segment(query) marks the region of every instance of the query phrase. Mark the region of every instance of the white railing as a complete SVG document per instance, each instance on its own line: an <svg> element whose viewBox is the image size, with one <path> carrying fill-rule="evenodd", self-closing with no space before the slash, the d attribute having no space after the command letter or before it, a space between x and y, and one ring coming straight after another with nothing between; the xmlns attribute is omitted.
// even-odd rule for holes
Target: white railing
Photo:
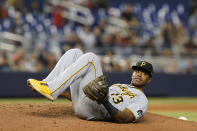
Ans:
<svg viewBox="0 0 197 131"><path fill-rule="evenodd" d="M81 5L76 4L72 2L66 1L61 1L57 3L55 3L59 6L63 7L64 9L62 13L62 15L63 17L72 21L80 23L84 25L92 25L94 23L94 19L92 15L90 10L88 8ZM79 12L82 15L78 15Z"/></svg>
<svg viewBox="0 0 197 131"><path fill-rule="evenodd" d="M21 46L26 47L27 41L25 38L26 37L20 36L22 35L15 34L8 32L1 32L0 35L0 49L3 50L14 51L16 48L17 47L16 42L20 42L21 44Z"/></svg>

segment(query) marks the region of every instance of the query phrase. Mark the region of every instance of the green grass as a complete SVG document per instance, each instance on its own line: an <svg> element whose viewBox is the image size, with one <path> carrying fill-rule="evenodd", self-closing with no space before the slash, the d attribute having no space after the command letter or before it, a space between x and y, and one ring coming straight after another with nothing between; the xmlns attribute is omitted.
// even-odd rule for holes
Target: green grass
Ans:
<svg viewBox="0 0 197 131"><path fill-rule="evenodd" d="M161 98L159 97L157 98L148 98L150 106L151 105L182 105L193 104L197 104L197 96L196 98L194 97L179 97L171 98L173 97L167 98L169 97L165 98ZM171 117L176 118L180 118L178 117L183 116L187 118L189 122L190 121L194 121L197 122L197 110L195 111L169 111L169 110L167 111L163 110L165 111L160 110L162 111L149 111L152 113L158 114Z"/></svg>
<svg viewBox="0 0 197 131"><path fill-rule="evenodd" d="M197 122L197 112L190 112L192 111L188 112L182 111L184 112L180 111L151 111L151 113L159 114L162 115L171 117L176 118L178 118L182 116L186 117L188 120L189 121L193 121Z"/></svg>
<svg viewBox="0 0 197 131"><path fill-rule="evenodd" d="M149 102L149 104L179 104L177 105L182 104L197 104L197 97L167 97L163 98L162 96L162 98L158 97L153 97L155 98L148 98Z"/></svg>
<svg viewBox="0 0 197 131"><path fill-rule="evenodd" d="M152 104L197 104L197 96L196 98L190 97L180 97L182 98L178 97L179 98L175 97L174 98L172 97L168 97L164 98L158 97L150 97L152 98L148 98L150 106ZM44 98L0 98L0 103L49 103L52 102ZM56 102L60 103L65 102L70 102L66 99L64 98L60 98L55 101Z"/></svg>

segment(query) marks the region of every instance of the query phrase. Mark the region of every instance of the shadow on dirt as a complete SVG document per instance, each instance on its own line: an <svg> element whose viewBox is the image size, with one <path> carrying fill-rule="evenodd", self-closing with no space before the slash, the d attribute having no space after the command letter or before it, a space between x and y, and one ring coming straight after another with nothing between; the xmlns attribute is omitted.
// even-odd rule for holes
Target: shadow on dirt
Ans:
<svg viewBox="0 0 197 131"><path fill-rule="evenodd" d="M62 105L62 106L57 105L55 108L53 104L53 106L47 105L43 107L43 104L42 106L38 105L30 105L28 106L32 108L30 113L30 111L27 112L28 115L30 115L42 117L57 118L62 118L60 117L64 118L64 117L69 115L70 116L74 116L74 113L72 109L72 106L66 106Z"/></svg>

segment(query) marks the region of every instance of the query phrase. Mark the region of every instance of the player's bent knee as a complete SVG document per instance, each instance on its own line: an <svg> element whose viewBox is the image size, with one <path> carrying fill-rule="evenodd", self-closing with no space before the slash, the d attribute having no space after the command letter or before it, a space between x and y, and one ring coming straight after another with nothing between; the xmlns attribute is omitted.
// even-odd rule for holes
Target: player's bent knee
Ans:
<svg viewBox="0 0 197 131"><path fill-rule="evenodd" d="M97 55L91 52L87 52L89 53L86 53L86 55L89 59L90 61L97 60L98 59Z"/></svg>
<svg viewBox="0 0 197 131"><path fill-rule="evenodd" d="M75 49L71 49L66 52L67 53L72 53L70 52L74 53L78 53L82 54L83 52L78 48L73 48Z"/></svg>

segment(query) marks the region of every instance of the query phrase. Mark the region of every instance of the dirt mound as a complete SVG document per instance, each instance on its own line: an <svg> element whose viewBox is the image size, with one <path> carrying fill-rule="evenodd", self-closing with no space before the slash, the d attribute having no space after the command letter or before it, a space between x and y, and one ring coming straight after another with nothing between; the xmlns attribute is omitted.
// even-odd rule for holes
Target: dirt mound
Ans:
<svg viewBox="0 0 197 131"><path fill-rule="evenodd" d="M51 103L53 104L0 104L0 131L15 130L21 131L26 130L24 131L35 130L42 130L49 131L53 130L60 131L64 130L69 131L69 130L84 131L84 130L89 131L95 130L102 131L100 130L112 131L110 130L117 131L122 131L129 130L133 131L137 130L138 131L144 130L149 131L149 130L154 131L177 131L175 130L182 131L193 131L197 129L197 122L190 122L158 115L149 113L142 119L138 123L120 124L107 122L95 121L90 121L82 120L74 116L74 111L73 113L71 104L57 104Z"/></svg>
<svg viewBox="0 0 197 131"><path fill-rule="evenodd" d="M168 111L197 111L197 104L190 104L184 105L180 104L182 105L150 105L148 108L148 110L153 110L156 111L154 110L158 111L160 110L165 111L163 110Z"/></svg>

